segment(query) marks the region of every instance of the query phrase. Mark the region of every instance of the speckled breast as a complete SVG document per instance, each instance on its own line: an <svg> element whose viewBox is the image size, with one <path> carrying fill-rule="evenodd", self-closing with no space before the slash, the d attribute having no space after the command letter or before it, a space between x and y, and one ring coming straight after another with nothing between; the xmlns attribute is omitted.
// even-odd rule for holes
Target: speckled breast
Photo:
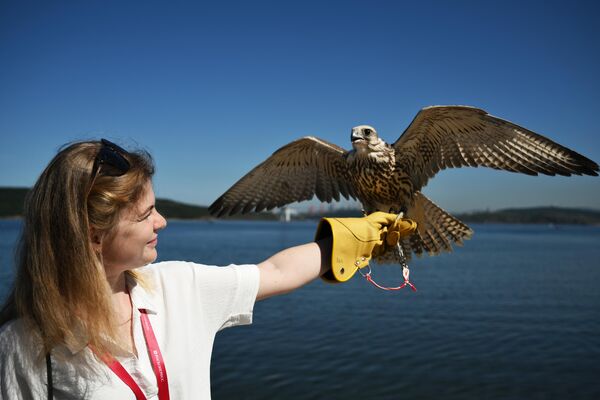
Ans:
<svg viewBox="0 0 600 400"><path fill-rule="evenodd" d="M390 211L391 208L398 210L406 205L405 200L409 199L410 195L407 190L403 190L405 186L401 178L403 174L396 171L394 163L381 161L377 162L364 157L359 158L357 157L350 167L351 172L354 185L360 200L367 211L369 212L373 209L384 211Z"/></svg>

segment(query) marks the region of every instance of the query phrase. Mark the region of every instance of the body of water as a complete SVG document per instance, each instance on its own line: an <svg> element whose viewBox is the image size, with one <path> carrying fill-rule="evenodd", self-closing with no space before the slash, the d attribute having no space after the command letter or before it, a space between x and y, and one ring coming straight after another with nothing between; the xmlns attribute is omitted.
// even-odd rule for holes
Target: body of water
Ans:
<svg viewBox="0 0 600 400"><path fill-rule="evenodd" d="M475 237L451 254L418 259L411 262L411 278L419 291L384 292L373 287L357 274L350 282L333 285L317 281L293 293L256 303L253 325L224 330L217 336L211 370L214 399L541 399L600 399L600 227L569 226L474 225ZM195 222L171 221L168 228L160 234L159 260L188 260L207 264L258 263L282 248L310 241L316 228L316 222L279 223L275 222ZM20 221L0 220L0 298L5 297L12 279L14 246L20 229ZM402 280L399 267L374 265L374 277L384 284L395 285Z"/></svg>

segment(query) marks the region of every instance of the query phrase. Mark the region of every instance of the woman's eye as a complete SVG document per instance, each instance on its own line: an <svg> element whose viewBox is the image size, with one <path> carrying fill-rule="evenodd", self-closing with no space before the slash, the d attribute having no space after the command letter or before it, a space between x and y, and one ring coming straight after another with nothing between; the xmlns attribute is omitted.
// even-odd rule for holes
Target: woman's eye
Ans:
<svg viewBox="0 0 600 400"><path fill-rule="evenodd" d="M144 216L139 219L140 222L148 219L151 214L150 212L149 214L148 214Z"/></svg>

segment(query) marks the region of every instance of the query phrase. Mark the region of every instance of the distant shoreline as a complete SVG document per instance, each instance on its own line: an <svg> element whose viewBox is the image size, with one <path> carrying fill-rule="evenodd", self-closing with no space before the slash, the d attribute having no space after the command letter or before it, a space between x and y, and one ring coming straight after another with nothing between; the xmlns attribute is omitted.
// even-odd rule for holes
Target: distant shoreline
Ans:
<svg viewBox="0 0 600 400"><path fill-rule="evenodd" d="M510 208L491 211L478 211L454 214L455 217L467 223L536 224L571 225L590 225L595 226L600 225L600 210L546 206L518 208ZM190 220L205 221L228 220L256 220L275 221L280 219L278 214L270 212L253 213L230 216L223 218L216 218L210 214L207 207L187 204L167 199L156 199L156 207L168 220ZM24 200L30 188L0 188L0 219L5 220L18 219L22 218ZM333 217L359 217L362 213L357 209L340 209L321 213L299 213L293 216L291 220L317 220L324 216Z"/></svg>

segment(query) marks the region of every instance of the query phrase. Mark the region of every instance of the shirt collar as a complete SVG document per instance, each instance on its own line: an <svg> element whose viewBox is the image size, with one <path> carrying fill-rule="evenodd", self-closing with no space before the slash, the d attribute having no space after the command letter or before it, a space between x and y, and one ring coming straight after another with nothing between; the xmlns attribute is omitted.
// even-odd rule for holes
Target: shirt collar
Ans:
<svg viewBox="0 0 600 400"><path fill-rule="evenodd" d="M88 342L88 337L83 333L85 332L79 320L75 320L73 330L72 328L73 335L65 339L65 346L71 353L71 355L75 355L86 347Z"/></svg>
<svg viewBox="0 0 600 400"><path fill-rule="evenodd" d="M147 289L142 286L143 285L139 283L131 276L126 274L126 284L130 293L132 303L135 308L139 310L141 309L145 309L151 314L157 314L158 310L154 303L150 294Z"/></svg>

